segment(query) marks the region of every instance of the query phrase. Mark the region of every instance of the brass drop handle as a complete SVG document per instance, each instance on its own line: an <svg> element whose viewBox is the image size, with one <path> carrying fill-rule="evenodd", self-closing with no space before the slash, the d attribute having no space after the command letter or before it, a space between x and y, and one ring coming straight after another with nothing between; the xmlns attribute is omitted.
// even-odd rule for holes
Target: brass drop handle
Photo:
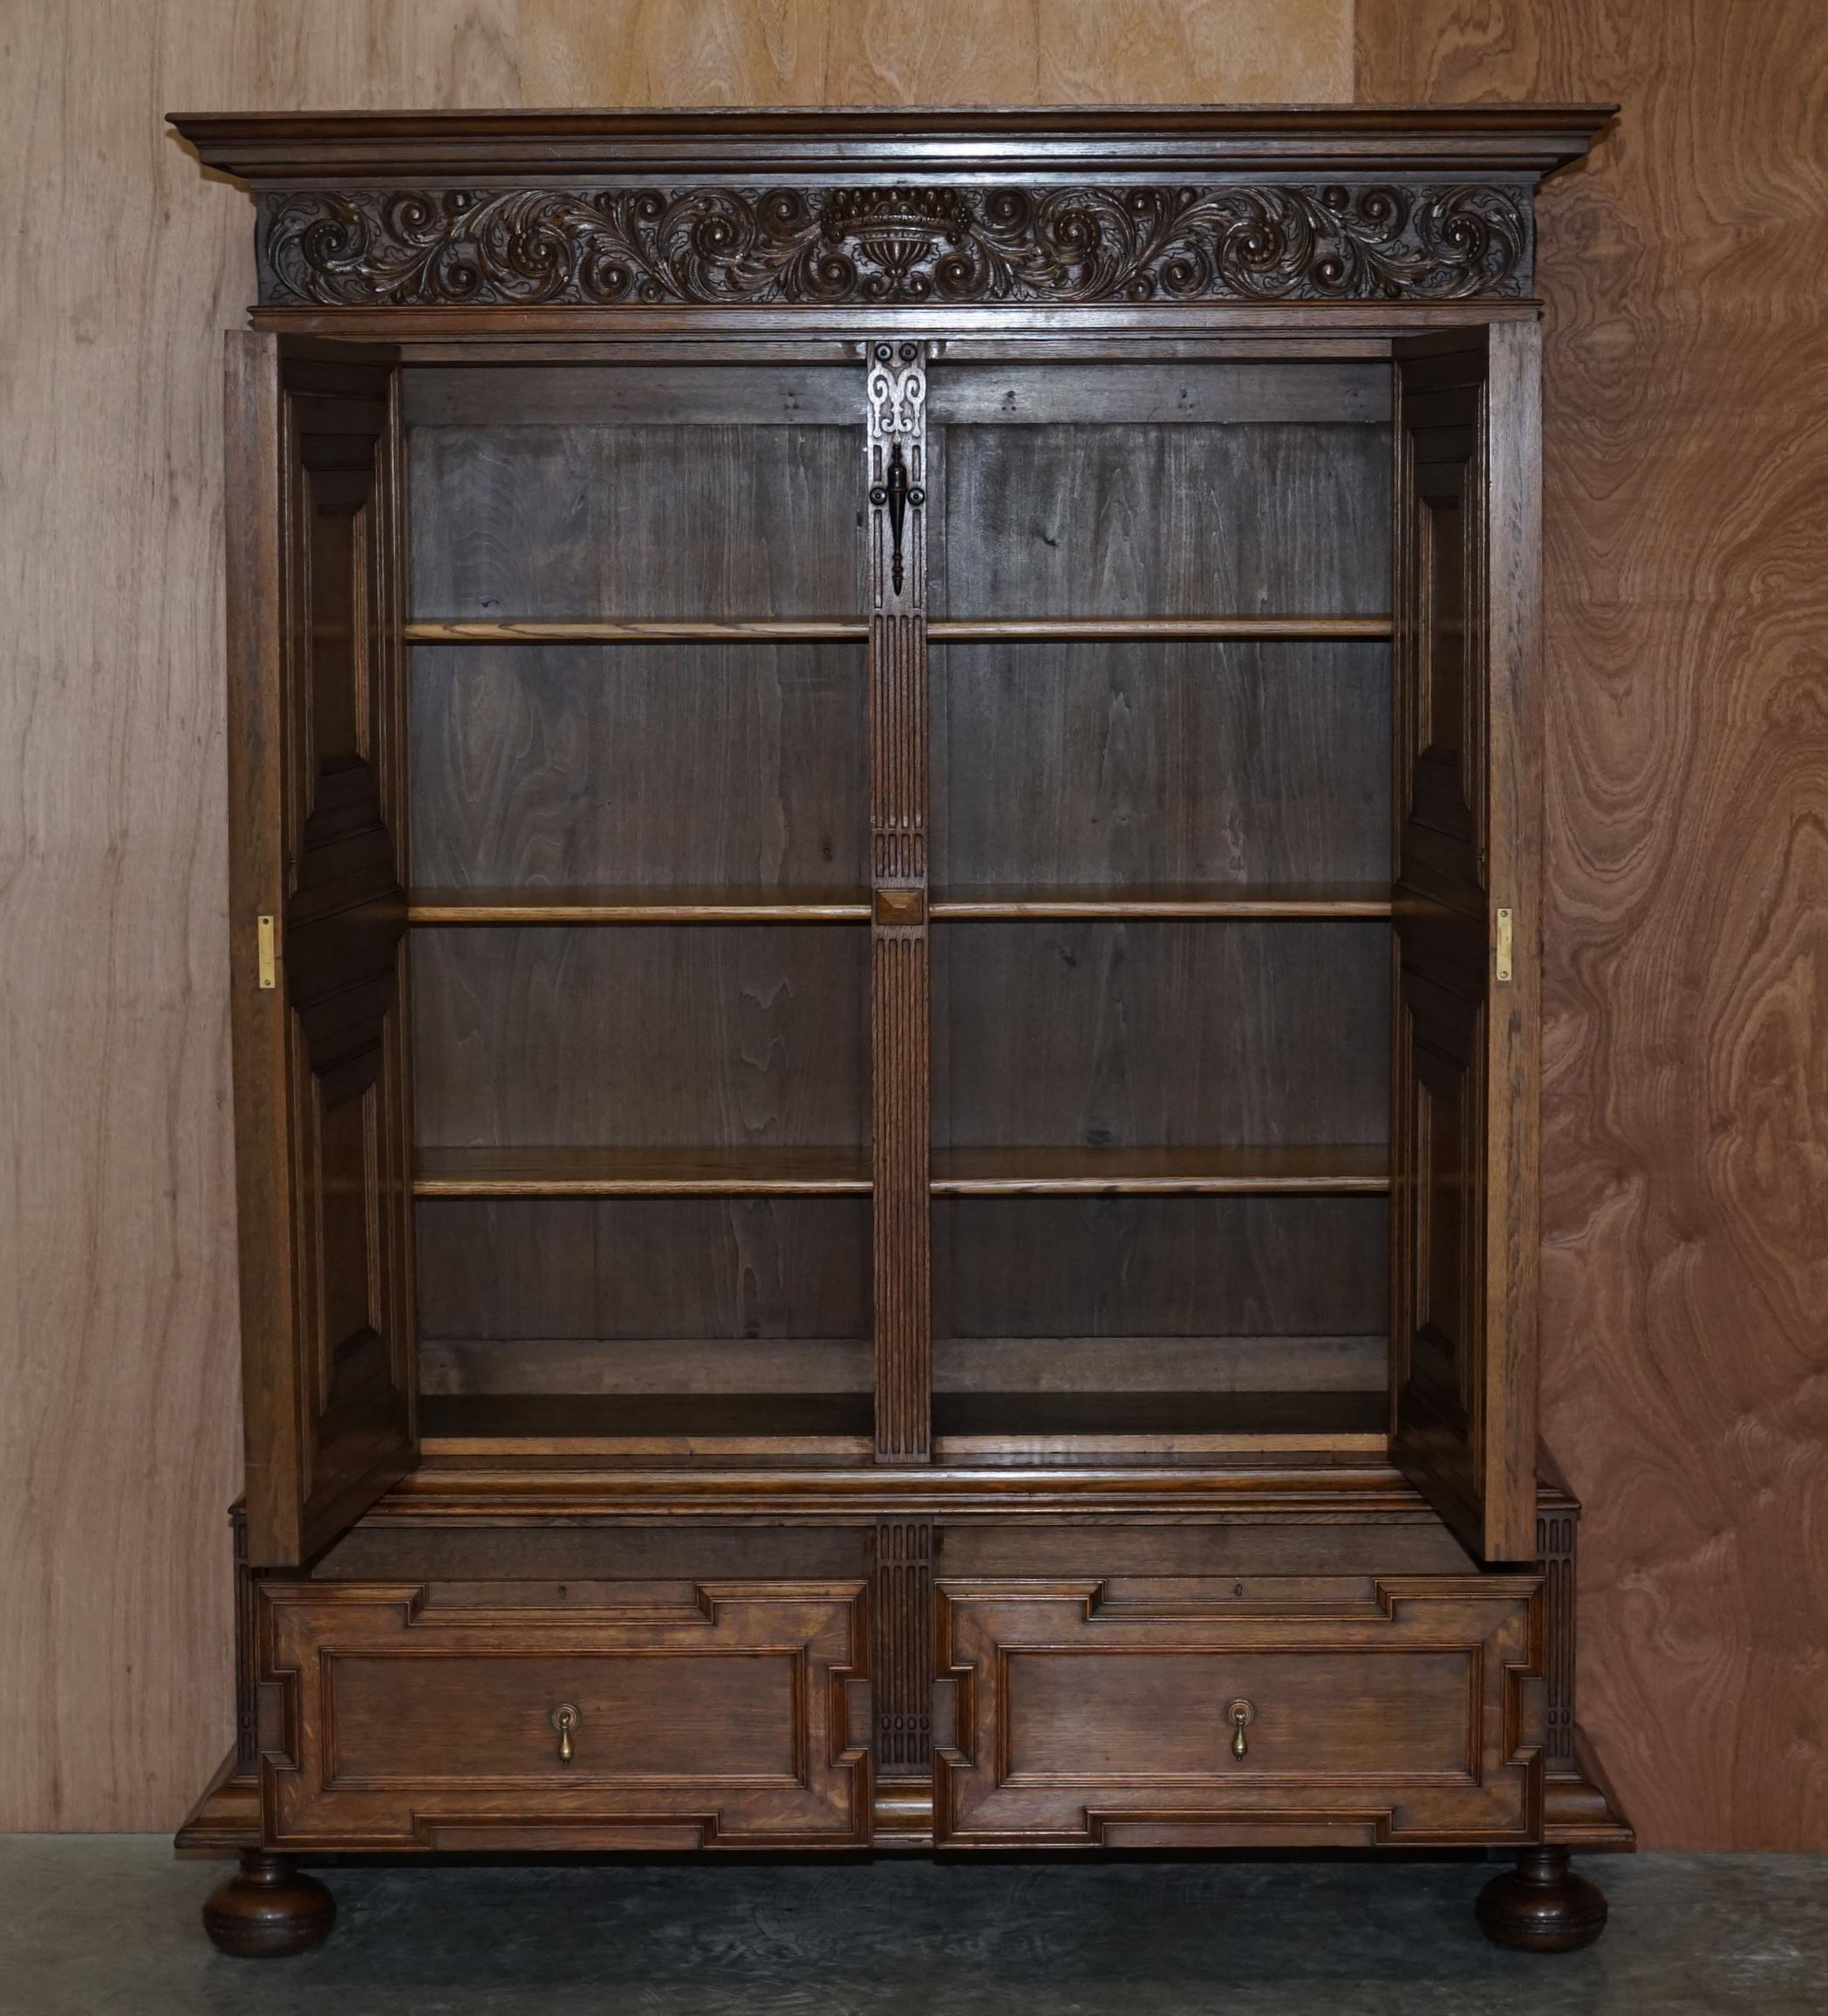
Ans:
<svg viewBox="0 0 1828 2016"><path fill-rule="evenodd" d="M1255 1718L1256 1712L1252 1704L1247 1700L1240 1698L1231 1702L1228 1712L1232 1726L1231 1747L1234 1759L1241 1762L1245 1760L1248 1751L1246 1728Z"/></svg>
<svg viewBox="0 0 1828 2016"><path fill-rule="evenodd" d="M564 1704L554 1708L549 1719L552 1726L559 1733L558 1757L563 1764L570 1764L574 1756L572 1732L581 1720L580 1712L575 1705Z"/></svg>

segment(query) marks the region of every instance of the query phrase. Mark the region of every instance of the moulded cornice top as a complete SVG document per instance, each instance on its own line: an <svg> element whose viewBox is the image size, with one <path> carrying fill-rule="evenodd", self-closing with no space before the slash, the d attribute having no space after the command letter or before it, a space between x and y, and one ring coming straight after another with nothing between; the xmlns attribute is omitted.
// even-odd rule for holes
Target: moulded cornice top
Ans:
<svg viewBox="0 0 1828 2016"><path fill-rule="evenodd" d="M867 108L234 113L171 115L170 123L208 166L256 185L351 186L406 180L726 175L996 177L1020 169L1025 178L1296 171L1543 174L1582 155L1617 109L1610 105L1531 105L1402 107L1353 106Z"/></svg>

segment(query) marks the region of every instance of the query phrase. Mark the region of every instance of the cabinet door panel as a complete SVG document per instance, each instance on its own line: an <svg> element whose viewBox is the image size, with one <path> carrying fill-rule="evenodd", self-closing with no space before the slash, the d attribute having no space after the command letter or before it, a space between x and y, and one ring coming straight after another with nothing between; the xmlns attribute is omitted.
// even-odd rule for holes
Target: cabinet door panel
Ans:
<svg viewBox="0 0 1828 2016"><path fill-rule="evenodd" d="M935 1837L950 1846L1177 1846L1449 1843L1528 1839L1539 1824L1545 1717L1540 1581L1531 1575L1311 1577L1275 1589L1257 1577L1247 1594L1230 1577L952 1580L938 1587L940 1702Z"/></svg>
<svg viewBox="0 0 1828 2016"><path fill-rule="evenodd" d="M1538 772L1532 715L1538 591L1535 521L1539 448L1535 325L1506 323L1397 344L1394 610L1395 887L1391 1157L1393 1444L1396 1459L1477 1557L1496 1562L1533 1559L1538 1238ZM1509 926L1509 971L1496 957Z"/></svg>
<svg viewBox="0 0 1828 2016"><path fill-rule="evenodd" d="M227 425L233 1021L250 1559L257 1565L295 1565L316 1551L409 1467L413 1459L408 1097L402 995L404 743L399 623L400 522L396 374L391 352L371 345L296 343L239 331L229 338ZM273 971L264 974L256 919L273 919Z"/></svg>

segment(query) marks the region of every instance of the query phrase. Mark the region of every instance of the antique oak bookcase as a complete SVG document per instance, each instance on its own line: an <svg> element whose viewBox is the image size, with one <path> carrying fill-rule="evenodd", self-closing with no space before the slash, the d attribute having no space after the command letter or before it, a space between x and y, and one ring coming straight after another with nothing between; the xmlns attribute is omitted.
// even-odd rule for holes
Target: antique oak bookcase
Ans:
<svg viewBox="0 0 1828 2016"><path fill-rule="evenodd" d="M1539 316L1533 277L1535 184L1586 148L1606 108L211 115L174 121L203 161L255 192L259 303L227 345L233 1027L248 1457L237 1537L238 1740L179 1842L242 1855L204 1915L229 1951L293 1951L329 1930L332 1903L297 1862L344 1852L1510 1847L1479 1911L1494 1937L1547 1948L1596 1937L1606 1907L1567 1852L1631 1845L1573 1723L1573 1503L1538 1455Z"/></svg>

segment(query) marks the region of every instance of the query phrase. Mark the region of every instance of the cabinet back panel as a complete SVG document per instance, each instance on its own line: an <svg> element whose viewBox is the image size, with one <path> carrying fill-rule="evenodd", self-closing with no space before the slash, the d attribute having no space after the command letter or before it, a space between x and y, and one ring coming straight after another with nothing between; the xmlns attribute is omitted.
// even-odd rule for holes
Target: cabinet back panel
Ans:
<svg viewBox="0 0 1828 2016"><path fill-rule="evenodd" d="M419 1324L425 1336L452 1340L513 1339L602 1340L852 1338L867 1336L870 1324L869 1207L867 1199L420 1199L416 1207Z"/></svg>
<svg viewBox="0 0 1828 2016"><path fill-rule="evenodd" d="M1145 1197L1117 1196L944 1199L935 1201L935 1329L955 1338L1183 1338L1377 1336L1388 1331L1387 1204L1381 1197Z"/></svg>
<svg viewBox="0 0 1828 2016"><path fill-rule="evenodd" d="M1381 882L1389 879L1390 685L1388 646L1379 643L1054 642L936 646L932 682L936 880L956 885Z"/></svg>
<svg viewBox="0 0 1828 2016"><path fill-rule="evenodd" d="M868 1337L766 1342L720 1338L599 1341L517 1337L487 1340L451 1340L426 1336L419 1340L420 1391L427 1394L499 1396L736 1396L868 1395L875 1386L871 1346Z"/></svg>
<svg viewBox="0 0 1828 2016"><path fill-rule="evenodd" d="M416 647L412 656L411 777L413 871L419 886L613 886L832 887L867 879L866 686L862 647L849 645L678 645L612 647Z"/></svg>
<svg viewBox="0 0 1828 2016"><path fill-rule="evenodd" d="M1218 614L1381 614L1388 608L1390 447L1386 426L1295 423L964 426L945 429L943 447L945 583L935 612L962 618Z"/></svg>
<svg viewBox="0 0 1828 2016"><path fill-rule="evenodd" d="M825 364L513 364L407 366L402 372L402 410L406 427L654 426L856 426L861 389L859 366ZM1374 369L1381 379L1385 420L1388 420L1389 368L1361 365L1334 369Z"/></svg>
<svg viewBox="0 0 1828 2016"><path fill-rule="evenodd" d="M413 613L419 618L559 620L598 618L705 619L845 615L861 607L857 514L862 506L862 440L860 428L801 425L420 427L411 431Z"/></svg>
<svg viewBox="0 0 1828 2016"><path fill-rule="evenodd" d="M1388 430L1392 418L1391 370L1386 359L1227 360L1186 359L1050 363L1016 361L954 362L948 354L929 372L928 426L986 425L1240 424L1299 421L1380 425Z"/></svg>
<svg viewBox="0 0 1828 2016"><path fill-rule="evenodd" d="M934 1142L937 1146L1182 1146L1381 1143L1388 1138L1390 928L1381 922L1022 922L952 923L935 934Z"/></svg>
<svg viewBox="0 0 1828 2016"><path fill-rule="evenodd" d="M933 1211L933 1388L940 1393L1361 1393L1382 1388L1388 1376L1387 1208L1380 1198L946 1198Z"/></svg>
<svg viewBox="0 0 1828 2016"><path fill-rule="evenodd" d="M1000 1395L1052 1393L1149 1394L1213 1394L1361 1393L1382 1391L1388 1384L1388 1339L1382 1336L1143 1337L936 1338L932 1355L935 1393Z"/></svg>
<svg viewBox="0 0 1828 2016"><path fill-rule="evenodd" d="M413 1018L417 1131L419 1145L699 1147L859 1145L868 1138L867 933L843 926L657 926L615 930L576 926L419 929L413 943Z"/></svg>

